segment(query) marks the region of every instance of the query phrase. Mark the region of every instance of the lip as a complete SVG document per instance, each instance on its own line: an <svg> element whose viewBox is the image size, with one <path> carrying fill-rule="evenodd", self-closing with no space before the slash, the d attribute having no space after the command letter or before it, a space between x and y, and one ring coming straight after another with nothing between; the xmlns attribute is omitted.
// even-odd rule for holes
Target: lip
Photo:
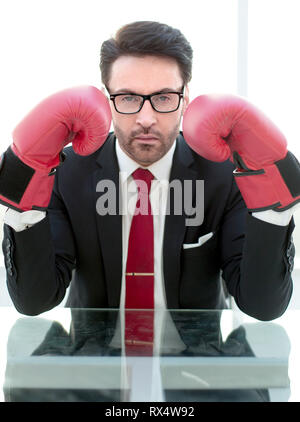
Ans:
<svg viewBox="0 0 300 422"><path fill-rule="evenodd" d="M142 136L135 137L136 140L144 142L153 142L158 140L158 138L151 136L147 137L143 136Z"/></svg>

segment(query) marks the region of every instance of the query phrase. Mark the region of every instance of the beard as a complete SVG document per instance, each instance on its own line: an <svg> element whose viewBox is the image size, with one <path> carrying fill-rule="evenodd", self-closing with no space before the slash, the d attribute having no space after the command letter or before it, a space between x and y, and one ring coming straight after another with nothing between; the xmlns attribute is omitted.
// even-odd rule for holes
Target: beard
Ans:
<svg viewBox="0 0 300 422"><path fill-rule="evenodd" d="M156 130L144 128L126 134L118 125L114 124L114 128L115 134L119 142L121 149L131 158L135 161L144 166L147 166L161 159L169 150L172 146L179 133L180 127L180 120L177 125L170 129L168 133L164 135L160 132ZM156 138L155 142L146 142L140 143L135 139L142 135L152 135Z"/></svg>

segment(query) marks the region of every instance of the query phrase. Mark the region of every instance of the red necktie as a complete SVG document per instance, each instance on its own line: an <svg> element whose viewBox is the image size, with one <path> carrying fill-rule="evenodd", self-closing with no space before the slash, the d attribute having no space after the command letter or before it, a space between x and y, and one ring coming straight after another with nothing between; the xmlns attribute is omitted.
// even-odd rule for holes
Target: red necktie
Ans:
<svg viewBox="0 0 300 422"><path fill-rule="evenodd" d="M125 329L126 351L127 355L151 355L153 346L153 319L154 297L154 243L153 220L149 196L151 187L151 182L154 178L151 171L139 168L132 175L136 182L138 187L138 195L135 213L132 218L128 246L128 252L126 270L126 289L125 308L130 309L147 309L147 311L134 311L126 310L125 321Z"/></svg>

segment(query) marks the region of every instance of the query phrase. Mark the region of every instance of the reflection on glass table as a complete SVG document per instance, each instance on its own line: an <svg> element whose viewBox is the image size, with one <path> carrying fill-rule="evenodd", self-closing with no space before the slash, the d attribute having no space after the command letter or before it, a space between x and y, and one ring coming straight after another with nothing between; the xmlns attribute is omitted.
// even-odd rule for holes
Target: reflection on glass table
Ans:
<svg viewBox="0 0 300 422"><path fill-rule="evenodd" d="M289 401L291 394L291 375L289 365L291 346L296 340L285 329L285 319L296 322L299 313L290 314L271 322L262 322L250 318L242 322L237 319L234 311L195 311L191 310L157 311L134 311L71 309L61 308L35 317L27 317L17 314L8 334L6 345L6 358L3 385L3 396L5 401L52 401L157 402L212 402L234 401L253 402ZM154 329L153 341L149 340L149 332ZM293 399L297 393L293 383L294 392Z"/></svg>

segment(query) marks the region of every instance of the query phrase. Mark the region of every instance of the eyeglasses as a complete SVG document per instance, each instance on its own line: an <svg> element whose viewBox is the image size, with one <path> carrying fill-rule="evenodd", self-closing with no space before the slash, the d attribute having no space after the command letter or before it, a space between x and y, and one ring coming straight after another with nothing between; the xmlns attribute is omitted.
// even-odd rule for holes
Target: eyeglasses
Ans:
<svg viewBox="0 0 300 422"><path fill-rule="evenodd" d="M131 93L110 94L110 100L112 100L116 111L122 114L135 114L139 112L142 108L146 100L149 100L151 105L154 110L160 113L168 113L176 111L179 108L180 102L183 97L183 87L181 92L171 91L154 93L150 95L143 95Z"/></svg>

